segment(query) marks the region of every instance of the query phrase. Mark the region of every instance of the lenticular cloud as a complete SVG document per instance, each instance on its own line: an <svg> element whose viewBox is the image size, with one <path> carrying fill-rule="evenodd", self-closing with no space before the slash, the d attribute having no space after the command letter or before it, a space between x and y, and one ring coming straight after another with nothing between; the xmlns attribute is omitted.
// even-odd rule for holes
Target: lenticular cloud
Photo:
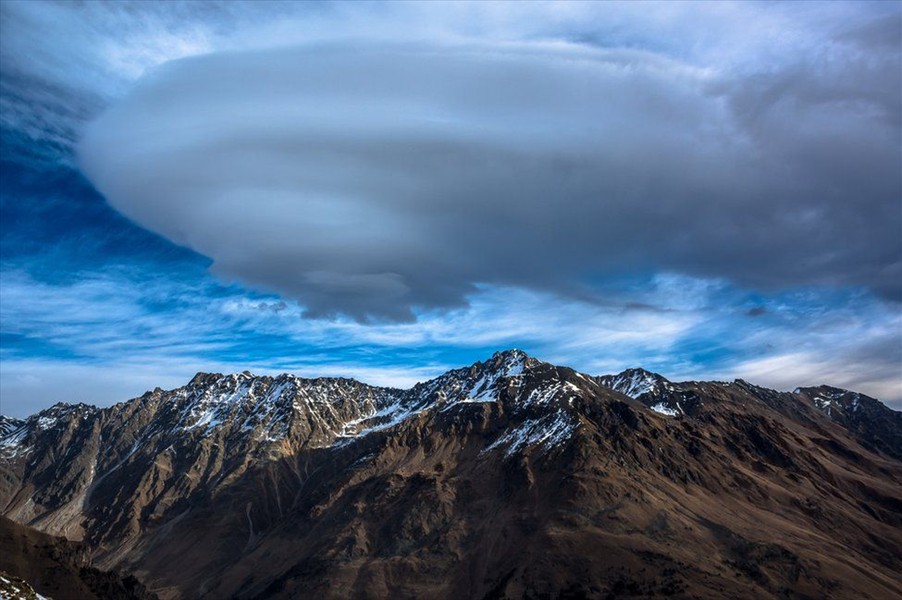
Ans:
<svg viewBox="0 0 902 600"><path fill-rule="evenodd" d="M459 306L479 284L513 285L577 295L593 280L635 269L679 271L767 287L801 283L857 284L880 288L893 264L898 229L895 137L880 110L845 112L790 88L794 102L754 86L645 52L595 49L563 44L471 45L377 45L348 43L251 52L213 54L166 63L142 79L133 91L87 127L78 150L82 169L113 207L143 226L212 258L217 275L298 299L312 316L349 315L357 319L411 320L417 309ZM755 117L742 109L759 93ZM847 239L838 251L835 235ZM861 209L884 218L862 217ZM817 150L816 161L802 150Z"/></svg>

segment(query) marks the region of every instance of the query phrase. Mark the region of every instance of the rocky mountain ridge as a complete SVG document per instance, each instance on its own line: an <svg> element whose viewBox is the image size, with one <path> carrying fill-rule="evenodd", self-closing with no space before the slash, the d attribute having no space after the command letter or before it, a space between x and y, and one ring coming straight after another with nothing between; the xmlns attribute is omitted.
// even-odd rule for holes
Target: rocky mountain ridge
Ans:
<svg viewBox="0 0 902 600"><path fill-rule="evenodd" d="M85 542L98 565L132 572L162 597L291 597L307 589L344 597L358 589L444 597L519 597L525 593L600 596L634 589L635 595L692 591L712 598L731 594L816 596L837 586L871 598L902 591L895 569L900 566L902 415L865 396L831 388L804 388L788 394L742 382L673 382L639 369L597 378L542 362L513 349L405 390L372 387L349 379L199 374L185 386L168 392L158 389L110 408L58 405L24 420L0 421L0 511L17 522ZM831 526L857 556L855 567L817 541ZM880 546L869 540L865 531L884 532ZM807 528L787 535L781 527L797 528L803 518ZM526 547L539 553L528 570ZM726 506L747 516L739 519L722 513ZM757 524L773 523L763 540ZM843 577L832 580L827 565ZM171 556L184 557L173 569Z"/></svg>

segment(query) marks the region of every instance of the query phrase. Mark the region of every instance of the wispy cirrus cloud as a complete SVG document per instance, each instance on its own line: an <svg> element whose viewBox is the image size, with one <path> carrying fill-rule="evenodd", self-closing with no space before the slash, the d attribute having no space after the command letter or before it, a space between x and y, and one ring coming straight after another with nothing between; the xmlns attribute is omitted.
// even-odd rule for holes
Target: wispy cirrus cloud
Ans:
<svg viewBox="0 0 902 600"><path fill-rule="evenodd" d="M902 358L897 342L902 321L872 296L848 296L829 300L801 291L797 297L763 300L722 282L696 280L674 275L659 276L644 283L639 306L632 292L603 305L511 288L486 288L473 295L468 309L420 314L417 322L363 325L350 319L314 320L301 318L301 309L274 296L250 295L238 288L224 288L209 278L202 283L171 280L146 281L135 273L94 273L74 282L59 284L40 283L22 272L3 272L3 302L0 306L0 328L3 332L0 385L5 411L20 415L56 400L76 400L104 404L120 401L154 387L181 385L197 371L233 372L248 369L264 375L288 371L304 376L350 376L375 384L406 387L450 369L484 358L499 348L520 347L543 359L596 375L642 365L674 379L740 377L782 389L824 383L853 388L898 405L902 399L896 368ZM764 315L747 316L748 306L768 306ZM672 296L677 299L669 306L660 302ZM80 376L82 386L71 385Z"/></svg>

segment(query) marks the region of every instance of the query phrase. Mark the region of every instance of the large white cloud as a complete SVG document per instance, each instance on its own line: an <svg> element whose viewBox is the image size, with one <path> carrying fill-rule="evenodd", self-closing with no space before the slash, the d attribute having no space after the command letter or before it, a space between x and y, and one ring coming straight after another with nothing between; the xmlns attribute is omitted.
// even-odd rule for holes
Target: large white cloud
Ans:
<svg viewBox="0 0 902 600"><path fill-rule="evenodd" d="M854 59L803 68L792 79L790 69L746 77L695 67L650 52L558 43L384 43L344 41L266 50L220 53L169 62L142 79L132 92L89 125L78 150L82 169L116 209L146 227L212 258L218 275L299 299L312 316L347 314L358 318L412 319L416 309L462 305L476 284L516 285L580 295L587 282L635 269L668 270L719 277L762 288L814 283L861 285L898 295L900 210L898 96L879 79L892 57L863 73Z"/></svg>

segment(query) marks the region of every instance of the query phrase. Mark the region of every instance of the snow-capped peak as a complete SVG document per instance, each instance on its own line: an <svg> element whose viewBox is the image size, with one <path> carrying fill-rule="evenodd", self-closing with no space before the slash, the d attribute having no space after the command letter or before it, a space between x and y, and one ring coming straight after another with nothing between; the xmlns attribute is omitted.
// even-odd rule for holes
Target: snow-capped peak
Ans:
<svg viewBox="0 0 902 600"><path fill-rule="evenodd" d="M542 362L530 356L523 351L518 349L508 349L510 350L501 351L494 353L490 359L482 363L476 363L485 369L489 369L496 372L501 376L510 376L522 374L525 369L542 364Z"/></svg>
<svg viewBox="0 0 902 600"><path fill-rule="evenodd" d="M638 368L632 368L615 375L606 375L598 378L599 383L635 399L650 392L657 392L671 388L671 383L661 375Z"/></svg>
<svg viewBox="0 0 902 600"><path fill-rule="evenodd" d="M74 404L58 403L23 420L6 417L0 417L0 455L12 455L29 452L31 448L29 440L35 436L55 428L59 424L72 419L78 420L88 418L101 410L96 407L82 403Z"/></svg>

